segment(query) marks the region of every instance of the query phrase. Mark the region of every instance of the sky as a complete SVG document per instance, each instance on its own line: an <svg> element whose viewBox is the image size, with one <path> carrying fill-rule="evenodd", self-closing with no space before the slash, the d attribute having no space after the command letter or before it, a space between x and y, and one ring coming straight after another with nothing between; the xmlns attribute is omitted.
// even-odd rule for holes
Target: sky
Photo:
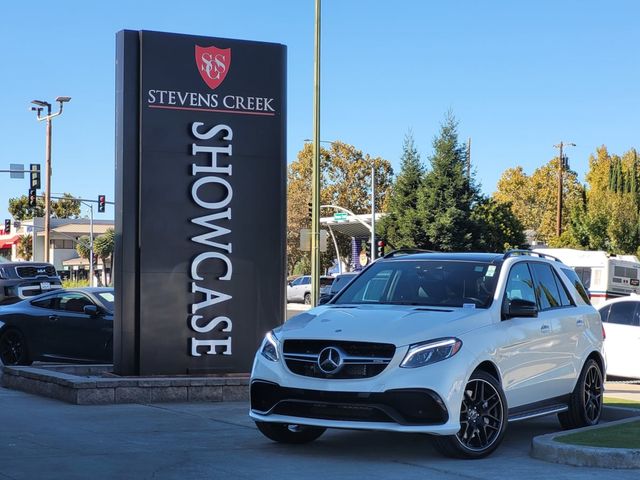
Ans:
<svg viewBox="0 0 640 480"><path fill-rule="evenodd" d="M321 103L321 140L348 142L367 154L387 158L398 172L404 136L411 130L423 161L427 162L435 134L449 109L458 118L460 141L472 138L472 162L484 193L492 194L503 171L520 164L529 174L558 154L553 146L561 141L577 143L567 150L571 167L584 182L589 156L604 143L612 153L621 154L633 147L640 149L640 3L634 0L586 1L515 1L323 0L322 4ZM62 115L53 120L52 191L92 199L103 193L109 202L114 198L115 107L115 34L121 29L162 31L286 44L288 61L287 96L287 160L290 164L313 131L314 0L243 0L121 1L31 0L27 2L3 2L0 18L0 84L3 97L0 119L0 169L8 169L10 163L45 163L45 125L29 110L31 99L53 102L57 96L72 96ZM0 172L0 209L8 219L8 199L27 193L28 179L12 179ZM96 219L112 219L115 211L110 207Z"/></svg>

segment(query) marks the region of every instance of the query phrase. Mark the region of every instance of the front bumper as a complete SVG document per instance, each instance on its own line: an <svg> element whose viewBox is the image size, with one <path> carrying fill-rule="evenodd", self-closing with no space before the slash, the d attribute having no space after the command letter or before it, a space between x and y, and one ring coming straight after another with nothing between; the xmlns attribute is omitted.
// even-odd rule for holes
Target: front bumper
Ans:
<svg viewBox="0 0 640 480"><path fill-rule="evenodd" d="M399 364L406 353L407 348L397 349L395 356L383 372L371 378L355 379L323 379L294 374L285 366L283 361L272 362L257 354L252 373L250 417L257 421L306 425L333 428L356 429L452 435L458 433L461 401L470 363L461 352L450 359L420 368L399 368Z"/></svg>

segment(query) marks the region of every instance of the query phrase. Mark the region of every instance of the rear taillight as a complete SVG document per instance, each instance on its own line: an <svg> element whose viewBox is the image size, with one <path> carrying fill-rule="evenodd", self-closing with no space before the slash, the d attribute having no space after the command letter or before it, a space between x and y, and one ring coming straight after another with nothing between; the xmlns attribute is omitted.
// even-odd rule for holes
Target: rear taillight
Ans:
<svg viewBox="0 0 640 480"><path fill-rule="evenodd" d="M603 323L602 326L602 337L604 341L606 338L606 333Z"/></svg>

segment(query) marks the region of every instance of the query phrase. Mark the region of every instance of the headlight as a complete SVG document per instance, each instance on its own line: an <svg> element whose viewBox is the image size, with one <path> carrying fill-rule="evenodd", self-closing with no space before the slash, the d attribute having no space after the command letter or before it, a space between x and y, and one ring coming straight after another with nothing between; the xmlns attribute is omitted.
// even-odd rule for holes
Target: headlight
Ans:
<svg viewBox="0 0 640 480"><path fill-rule="evenodd" d="M271 361L275 362L279 360L279 354L278 352L279 348L279 344L278 340L275 336L272 331L267 333L263 342L260 352L264 357Z"/></svg>
<svg viewBox="0 0 640 480"><path fill-rule="evenodd" d="M445 338L443 339L433 340L417 344L411 345L405 357L400 366L404 368L414 368L423 366L441 361L451 357L459 351L462 345L462 341L456 338Z"/></svg>

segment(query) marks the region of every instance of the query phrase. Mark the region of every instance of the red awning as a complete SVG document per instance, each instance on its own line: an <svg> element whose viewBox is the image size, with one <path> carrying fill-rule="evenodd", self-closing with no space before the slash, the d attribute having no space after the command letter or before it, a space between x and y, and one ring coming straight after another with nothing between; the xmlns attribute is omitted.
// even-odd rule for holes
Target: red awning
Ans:
<svg viewBox="0 0 640 480"><path fill-rule="evenodd" d="M10 247L18 241L20 237L19 235L16 235L12 236L4 237L6 236L0 236L0 249L4 249Z"/></svg>

